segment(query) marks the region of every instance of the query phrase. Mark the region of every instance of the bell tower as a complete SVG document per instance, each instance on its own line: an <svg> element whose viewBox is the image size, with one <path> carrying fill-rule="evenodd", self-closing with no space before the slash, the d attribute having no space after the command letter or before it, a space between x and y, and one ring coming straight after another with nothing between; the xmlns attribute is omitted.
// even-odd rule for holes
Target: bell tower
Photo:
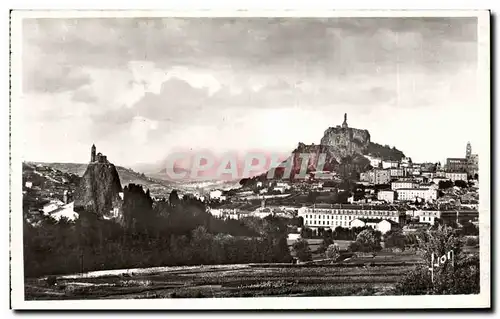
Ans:
<svg viewBox="0 0 500 319"><path fill-rule="evenodd" d="M96 160L96 148L94 144L93 144L91 148L91 157L90 162L95 162Z"/></svg>
<svg viewBox="0 0 500 319"><path fill-rule="evenodd" d="M468 142L466 148L466 159L470 159L471 157L472 152L471 147L471 146L470 142Z"/></svg>

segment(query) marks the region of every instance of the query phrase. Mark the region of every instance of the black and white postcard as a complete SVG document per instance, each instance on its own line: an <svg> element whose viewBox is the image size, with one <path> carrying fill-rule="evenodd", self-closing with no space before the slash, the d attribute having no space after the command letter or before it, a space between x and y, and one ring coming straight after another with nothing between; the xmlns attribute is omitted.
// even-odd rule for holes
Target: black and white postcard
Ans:
<svg viewBox="0 0 500 319"><path fill-rule="evenodd" d="M13 309L305 309L490 308L490 17L488 11L225 11L15 11L11 13L11 296Z"/></svg>

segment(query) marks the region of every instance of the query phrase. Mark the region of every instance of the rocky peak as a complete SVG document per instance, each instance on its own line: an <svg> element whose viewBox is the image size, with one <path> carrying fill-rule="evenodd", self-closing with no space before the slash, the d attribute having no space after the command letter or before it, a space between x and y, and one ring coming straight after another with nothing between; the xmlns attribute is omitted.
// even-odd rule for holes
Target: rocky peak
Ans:
<svg viewBox="0 0 500 319"><path fill-rule="evenodd" d="M93 162L89 163L77 189L75 193L75 211L83 211L95 214L99 217L103 217L107 219L116 217L116 210L121 211L122 201L120 195L122 189L120 179L117 171L114 165L108 162L104 163Z"/></svg>

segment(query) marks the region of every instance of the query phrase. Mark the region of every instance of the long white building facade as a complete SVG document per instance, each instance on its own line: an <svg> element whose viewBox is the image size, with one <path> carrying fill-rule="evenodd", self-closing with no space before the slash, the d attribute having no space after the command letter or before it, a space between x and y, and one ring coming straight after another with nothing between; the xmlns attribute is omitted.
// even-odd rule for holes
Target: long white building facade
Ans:
<svg viewBox="0 0 500 319"><path fill-rule="evenodd" d="M344 228L352 228L351 223L353 221L360 218L389 220L397 223L401 223L401 219L404 213L397 210L392 207L386 206L351 205L341 204L318 204L307 207L303 207L299 209L298 216L303 218L304 222L304 226L313 229L321 228L334 230L336 227L340 226Z"/></svg>

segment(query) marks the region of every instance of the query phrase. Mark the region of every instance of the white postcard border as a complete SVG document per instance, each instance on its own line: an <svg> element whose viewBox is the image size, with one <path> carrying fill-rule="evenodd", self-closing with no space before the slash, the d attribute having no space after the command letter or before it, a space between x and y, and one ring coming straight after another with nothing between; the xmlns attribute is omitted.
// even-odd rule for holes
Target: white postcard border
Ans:
<svg viewBox="0 0 500 319"><path fill-rule="evenodd" d="M75 11L13 11L11 19L11 76L11 174L10 178L11 204L11 297L12 309L222 309L357 309L376 308L380 309L397 308L476 308L489 307L491 294L490 279L490 215L491 211L490 200L490 79L490 33L489 12L484 10L414 10L410 11L392 10L375 10L353 11L346 10L330 11L295 11L271 10L257 11L234 10L212 11L208 10L194 11ZM135 17L147 17L274 17L391 17L478 17L478 71L477 76L482 99L480 106L476 106L480 123L477 128L483 131L484 143L478 146L480 181L479 197L480 243L481 293L477 295L429 296L394 296L310 297L284 297L177 299L105 300L24 301L23 253L22 234L23 229L22 216L22 173L23 147L24 143L22 125L21 58L22 47L21 34L21 22L23 18L48 17L52 18L69 17Z"/></svg>

